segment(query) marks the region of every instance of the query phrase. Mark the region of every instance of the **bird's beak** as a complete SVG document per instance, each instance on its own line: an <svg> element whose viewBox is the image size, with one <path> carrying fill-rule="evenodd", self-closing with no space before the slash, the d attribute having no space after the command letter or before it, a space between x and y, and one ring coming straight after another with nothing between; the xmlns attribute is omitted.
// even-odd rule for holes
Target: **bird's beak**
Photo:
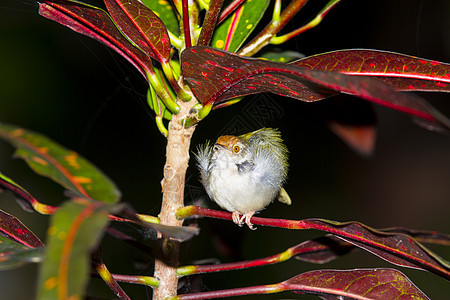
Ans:
<svg viewBox="0 0 450 300"><path fill-rule="evenodd" d="M224 146L220 144L216 143L215 142L213 150L217 151L220 150L225 150L228 149Z"/></svg>

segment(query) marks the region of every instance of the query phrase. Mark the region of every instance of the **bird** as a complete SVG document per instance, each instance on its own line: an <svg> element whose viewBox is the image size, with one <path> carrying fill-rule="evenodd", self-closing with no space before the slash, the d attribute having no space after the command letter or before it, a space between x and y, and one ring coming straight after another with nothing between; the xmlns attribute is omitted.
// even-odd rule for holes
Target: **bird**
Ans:
<svg viewBox="0 0 450 300"><path fill-rule="evenodd" d="M250 221L252 216L269 205L277 196L279 201L290 204L291 200L283 187L287 177L288 165L288 151L282 140L281 134L277 129L269 128L263 128L240 136L226 135L220 136L213 145L209 141L198 147L195 157L200 174L200 179L209 197L222 208L232 213L232 221L240 226L245 223L252 230L256 229Z"/></svg>

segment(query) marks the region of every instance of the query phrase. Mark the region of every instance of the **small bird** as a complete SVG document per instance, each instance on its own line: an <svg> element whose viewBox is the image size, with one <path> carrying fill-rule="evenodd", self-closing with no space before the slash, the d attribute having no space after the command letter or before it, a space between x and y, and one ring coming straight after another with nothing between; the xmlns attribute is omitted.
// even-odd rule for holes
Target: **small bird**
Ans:
<svg viewBox="0 0 450 300"><path fill-rule="evenodd" d="M250 229L255 229L250 221L253 214L267 207L278 194L278 201L290 204L289 196L282 187L286 179L288 167L287 149L283 142L279 131L271 128L263 128L256 131L237 136L228 135L220 136L214 145L207 143L199 147L196 158L201 177L201 181L211 199L221 207L231 212L233 221L241 227L245 222Z"/></svg>

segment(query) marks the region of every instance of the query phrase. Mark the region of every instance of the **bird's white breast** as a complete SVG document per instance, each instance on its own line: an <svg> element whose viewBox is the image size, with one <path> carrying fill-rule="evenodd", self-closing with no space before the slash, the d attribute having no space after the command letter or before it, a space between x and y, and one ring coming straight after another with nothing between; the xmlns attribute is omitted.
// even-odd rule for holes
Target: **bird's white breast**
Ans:
<svg viewBox="0 0 450 300"><path fill-rule="evenodd" d="M237 166L225 155L219 155L215 161L215 166L210 170L209 179L210 184L206 186L207 191L211 198L221 207L231 212L236 210L243 214L254 211L258 211L266 207L274 197L272 190L274 190L260 182L256 181L251 172L239 172Z"/></svg>

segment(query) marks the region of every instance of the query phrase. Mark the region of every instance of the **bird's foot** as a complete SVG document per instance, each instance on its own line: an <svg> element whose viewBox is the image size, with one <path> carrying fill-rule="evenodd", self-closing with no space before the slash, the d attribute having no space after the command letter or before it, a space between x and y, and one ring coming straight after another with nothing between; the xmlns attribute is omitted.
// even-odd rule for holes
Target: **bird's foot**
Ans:
<svg viewBox="0 0 450 300"><path fill-rule="evenodd" d="M256 230L256 229L250 221L255 212L250 212L246 213L241 216L239 212L237 211L233 211L232 214L232 218L233 222L240 226L241 228L244 223L252 230Z"/></svg>

